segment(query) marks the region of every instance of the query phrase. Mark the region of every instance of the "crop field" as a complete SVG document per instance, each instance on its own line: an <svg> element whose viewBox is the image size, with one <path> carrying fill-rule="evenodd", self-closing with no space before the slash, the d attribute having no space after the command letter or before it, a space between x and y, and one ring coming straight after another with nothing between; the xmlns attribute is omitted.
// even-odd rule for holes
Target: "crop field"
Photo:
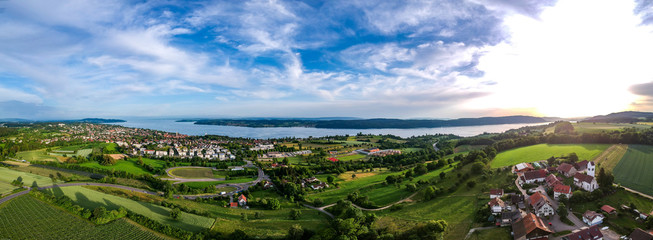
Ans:
<svg viewBox="0 0 653 240"><path fill-rule="evenodd" d="M50 155L46 154L45 149L41 149L39 150L25 151L16 153L16 158L18 159L30 161L59 161L59 159L55 156Z"/></svg>
<svg viewBox="0 0 653 240"><path fill-rule="evenodd" d="M515 165L524 162L534 162L548 159L553 156L557 157L566 156L571 153L576 153L580 160L593 160L609 147L611 145L605 144L538 144L536 145L528 146L509 150L499 153L491 163L491 167L495 168Z"/></svg>
<svg viewBox="0 0 653 240"><path fill-rule="evenodd" d="M214 171L210 168L188 167L190 168L176 168L169 171L170 174L181 178L212 178L214 177L213 172Z"/></svg>
<svg viewBox="0 0 653 240"><path fill-rule="evenodd" d="M615 182L623 185L624 186L649 195L653 195L653 146L641 145L629 145L627 150L620 162L614 167L613 171L615 178Z"/></svg>
<svg viewBox="0 0 653 240"><path fill-rule="evenodd" d="M157 233L146 230L132 222L125 219L121 219L102 225L95 225L88 221L84 220L57 208L26 195L12 200L0 207L0 237L10 239L137 239L147 240L152 239L169 239Z"/></svg>
<svg viewBox="0 0 653 240"><path fill-rule="evenodd" d="M182 212L180 220L174 220L169 217L170 209L149 203L135 201L130 199L120 197L103 193L79 186L64 187L49 189L55 196L65 195L69 197L78 204L86 208L93 209L100 206L104 206L109 210L115 210L122 206L134 212L148 217L161 223L166 224L195 232L210 228L214 221L214 219Z"/></svg>
<svg viewBox="0 0 653 240"><path fill-rule="evenodd" d="M643 124L614 123L573 123L574 128L576 132L583 133L594 133L598 132L605 131L617 130L625 128L638 128L642 129L651 127Z"/></svg>
<svg viewBox="0 0 653 240"><path fill-rule="evenodd" d="M616 144L611 146L607 149L600 155L594 159L594 162L597 163L599 168L604 168L609 171L612 172L614 168L624 156L628 149L628 145L622 144Z"/></svg>
<svg viewBox="0 0 653 240"><path fill-rule="evenodd" d="M81 166L89 167L99 169L110 170L123 171L134 174L152 174L142 167L138 165L135 161L131 160L118 160L114 165L106 166L102 165L97 162L87 162L79 164Z"/></svg>
<svg viewBox="0 0 653 240"><path fill-rule="evenodd" d="M22 177L24 185L28 186L32 186L33 182L36 181L39 186L43 186L52 185L52 180L48 177L42 176L34 174L18 171L8 168L0 167L0 182L8 184L17 179L19 176Z"/></svg>

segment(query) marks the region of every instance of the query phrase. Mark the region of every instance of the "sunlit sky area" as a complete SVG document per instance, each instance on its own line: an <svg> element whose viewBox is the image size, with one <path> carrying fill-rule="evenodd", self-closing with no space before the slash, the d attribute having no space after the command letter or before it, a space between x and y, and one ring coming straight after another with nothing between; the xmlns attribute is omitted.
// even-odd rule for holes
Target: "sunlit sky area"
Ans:
<svg viewBox="0 0 653 240"><path fill-rule="evenodd" d="M55 119L89 117L157 116L210 117L336 117L446 118L521 115L568 117L597 115L627 110L653 111L653 2L625 0L481 0L403 1L335 0L323 1L56 1L7 0L0 3L0 118Z"/></svg>

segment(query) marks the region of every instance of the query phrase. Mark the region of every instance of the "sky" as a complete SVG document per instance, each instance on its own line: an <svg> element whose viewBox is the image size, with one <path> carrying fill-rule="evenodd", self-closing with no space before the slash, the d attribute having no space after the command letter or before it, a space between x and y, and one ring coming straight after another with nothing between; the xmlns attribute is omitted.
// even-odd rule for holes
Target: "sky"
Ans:
<svg viewBox="0 0 653 240"><path fill-rule="evenodd" d="M394 1L349 0L308 1L196 1L0 0L0 118L67 119L90 117L278 117L446 118L522 115L568 117L597 115L627 110L653 111L653 0L478 0Z"/></svg>

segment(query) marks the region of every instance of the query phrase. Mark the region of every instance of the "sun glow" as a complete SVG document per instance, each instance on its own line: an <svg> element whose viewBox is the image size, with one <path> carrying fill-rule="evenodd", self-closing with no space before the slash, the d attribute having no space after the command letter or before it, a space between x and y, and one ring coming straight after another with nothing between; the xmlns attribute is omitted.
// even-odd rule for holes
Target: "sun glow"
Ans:
<svg viewBox="0 0 653 240"><path fill-rule="evenodd" d="M653 81L653 70L648 60L653 54L653 33L652 28L640 25L641 19L633 14L634 3L626 1L585 0L581 1L561 0L554 6L543 11L539 20L517 15L506 19L505 24L511 36L510 41L486 48L486 54L480 58L478 68L485 72L484 79L496 82L492 89L493 95L472 101L466 106L472 109L494 108L513 109L535 109L534 114L561 117L586 116L626 110L630 109L638 97L627 90L634 84Z"/></svg>

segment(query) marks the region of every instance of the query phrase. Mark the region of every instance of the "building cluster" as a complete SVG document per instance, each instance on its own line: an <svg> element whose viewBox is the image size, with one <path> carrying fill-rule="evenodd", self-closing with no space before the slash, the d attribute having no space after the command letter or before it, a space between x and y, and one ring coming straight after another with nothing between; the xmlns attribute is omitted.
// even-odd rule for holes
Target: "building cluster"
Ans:
<svg viewBox="0 0 653 240"><path fill-rule="evenodd" d="M298 156L311 154L313 152L310 150L300 150L302 151L288 152L283 152L273 151L261 154L258 155L258 160L263 161L271 161L276 158L276 159L280 159L282 158Z"/></svg>
<svg viewBox="0 0 653 240"><path fill-rule="evenodd" d="M315 177L310 177L312 178L307 178L302 180L301 185L303 187L309 187L313 189L313 190L317 190L327 188L330 186L326 183L321 181Z"/></svg>

